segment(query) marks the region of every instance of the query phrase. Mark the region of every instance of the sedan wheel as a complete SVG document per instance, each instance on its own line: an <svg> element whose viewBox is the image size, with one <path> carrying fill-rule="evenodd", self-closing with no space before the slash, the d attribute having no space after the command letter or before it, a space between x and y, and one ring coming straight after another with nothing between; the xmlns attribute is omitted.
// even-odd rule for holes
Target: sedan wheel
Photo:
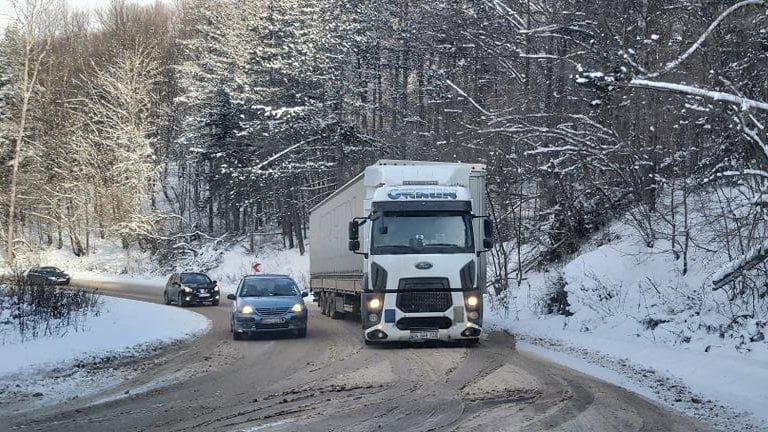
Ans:
<svg viewBox="0 0 768 432"><path fill-rule="evenodd" d="M186 304L183 299L182 293L180 292L179 292L177 300L178 305L181 307L185 307L186 305Z"/></svg>

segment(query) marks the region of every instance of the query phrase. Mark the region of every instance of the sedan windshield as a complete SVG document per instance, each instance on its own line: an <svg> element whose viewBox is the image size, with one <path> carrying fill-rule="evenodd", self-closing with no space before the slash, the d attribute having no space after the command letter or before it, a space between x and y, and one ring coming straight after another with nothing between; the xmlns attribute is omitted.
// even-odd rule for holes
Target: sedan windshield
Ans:
<svg viewBox="0 0 768 432"><path fill-rule="evenodd" d="M372 254L421 254L444 253L465 253L473 251L472 218L467 212L397 212L385 211L381 216L374 218L372 228Z"/></svg>
<svg viewBox="0 0 768 432"><path fill-rule="evenodd" d="M199 274L192 273L188 274L180 274L180 282L183 284L207 284L212 282L209 277L203 274Z"/></svg>
<svg viewBox="0 0 768 432"><path fill-rule="evenodd" d="M239 297L257 297L280 296L295 296L299 295L298 289L293 281L289 279L269 279L251 278L243 281L240 288L239 293Z"/></svg>
<svg viewBox="0 0 768 432"><path fill-rule="evenodd" d="M39 271L44 272L62 272L61 270L55 267L41 267L40 266Z"/></svg>

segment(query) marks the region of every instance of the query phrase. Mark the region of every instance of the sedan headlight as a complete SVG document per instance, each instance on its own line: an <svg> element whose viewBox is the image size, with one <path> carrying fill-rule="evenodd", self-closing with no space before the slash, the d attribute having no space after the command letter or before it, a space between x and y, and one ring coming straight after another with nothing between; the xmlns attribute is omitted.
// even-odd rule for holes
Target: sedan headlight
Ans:
<svg viewBox="0 0 768 432"><path fill-rule="evenodd" d="M300 303L297 303L292 306L291 311L297 313L302 312L305 308L305 306L304 305Z"/></svg>
<svg viewBox="0 0 768 432"><path fill-rule="evenodd" d="M252 314L254 311L253 307L249 305L246 305L241 308L240 312L244 314Z"/></svg>
<svg viewBox="0 0 768 432"><path fill-rule="evenodd" d="M194 291L190 288L186 286L182 286L183 291L186 292L191 292Z"/></svg>

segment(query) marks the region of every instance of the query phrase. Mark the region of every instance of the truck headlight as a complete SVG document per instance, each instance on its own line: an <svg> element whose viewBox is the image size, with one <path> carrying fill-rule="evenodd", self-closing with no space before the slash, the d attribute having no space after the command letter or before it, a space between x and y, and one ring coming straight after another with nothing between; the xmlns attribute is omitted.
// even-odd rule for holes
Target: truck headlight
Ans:
<svg viewBox="0 0 768 432"><path fill-rule="evenodd" d="M293 305L291 309L292 312L298 313L303 311L305 307L304 305L300 303L297 303Z"/></svg>
<svg viewBox="0 0 768 432"><path fill-rule="evenodd" d="M479 301L479 299L475 296L468 296L466 300L467 306L471 307L475 307L478 305Z"/></svg>
<svg viewBox="0 0 768 432"><path fill-rule="evenodd" d="M240 312L244 314L252 314L254 311L253 307L249 305L246 305L241 308Z"/></svg>
<svg viewBox="0 0 768 432"><path fill-rule="evenodd" d="M374 311L379 310L382 304L381 305L381 300L378 298L372 298L368 303L368 307L369 309Z"/></svg>

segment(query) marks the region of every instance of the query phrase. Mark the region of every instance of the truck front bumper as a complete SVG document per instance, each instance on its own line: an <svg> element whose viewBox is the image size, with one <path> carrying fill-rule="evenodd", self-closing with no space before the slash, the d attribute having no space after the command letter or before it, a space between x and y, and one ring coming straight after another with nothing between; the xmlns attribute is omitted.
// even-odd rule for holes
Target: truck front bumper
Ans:
<svg viewBox="0 0 768 432"><path fill-rule="evenodd" d="M392 324L381 323L365 330L364 335L366 340L372 342L418 342L441 341L451 341L474 340L478 339L482 332L482 328L472 323L466 322L455 324L448 328L442 329L432 329L428 328L403 330L399 329L396 325Z"/></svg>

